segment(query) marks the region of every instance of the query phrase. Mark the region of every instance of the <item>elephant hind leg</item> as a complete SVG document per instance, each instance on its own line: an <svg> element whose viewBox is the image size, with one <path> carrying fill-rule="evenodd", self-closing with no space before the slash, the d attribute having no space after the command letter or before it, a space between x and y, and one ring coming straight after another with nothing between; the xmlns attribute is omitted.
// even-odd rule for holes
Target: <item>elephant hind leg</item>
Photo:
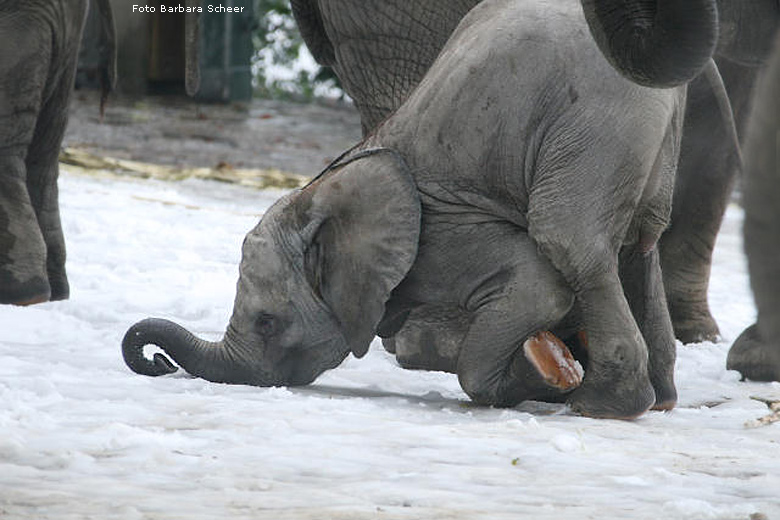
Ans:
<svg viewBox="0 0 780 520"><path fill-rule="evenodd" d="M0 304L26 305L46 301L50 298L50 288L46 274L46 247L24 181L24 163L17 157L0 156Z"/></svg>
<svg viewBox="0 0 780 520"><path fill-rule="evenodd" d="M51 291L51 300L63 300L69 298L69 284L66 272L66 250L59 209L58 179L59 175L59 153L67 122L67 112L75 67L75 60L67 72L63 74L51 96L41 109L33 139L29 147L26 162L28 191L46 247L46 269Z"/></svg>
<svg viewBox="0 0 780 520"><path fill-rule="evenodd" d="M463 341L457 365L457 372L462 388L477 404L510 407L527 400L560 401L582 381L582 372L565 345L548 331L560 324L572 309L574 302L573 293L547 259L539 255L533 242L524 235L522 242L515 236L516 245L523 245L525 249L512 257L525 259L514 268L511 278L502 280L498 287L484 287L474 294L481 300L473 311L473 318Z"/></svg>
<svg viewBox="0 0 780 520"><path fill-rule="evenodd" d="M50 28L38 19L21 12L18 16L0 17L0 33L7 44L0 51L0 304L26 304L49 300L51 292L46 269L47 254L45 241L40 227L38 214L28 188L29 175L26 162L48 83L52 44Z"/></svg>

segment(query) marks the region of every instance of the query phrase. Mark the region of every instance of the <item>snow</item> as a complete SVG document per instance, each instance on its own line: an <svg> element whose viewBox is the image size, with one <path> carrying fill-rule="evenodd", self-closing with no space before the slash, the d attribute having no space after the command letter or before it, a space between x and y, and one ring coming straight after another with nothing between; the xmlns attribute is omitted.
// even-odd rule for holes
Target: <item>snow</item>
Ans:
<svg viewBox="0 0 780 520"><path fill-rule="evenodd" d="M230 315L243 236L281 192L258 192L206 181L176 183L84 177L65 170L60 181L62 211L68 246L72 299L28 308L0 307L0 518L17 519L392 519L741 519L780 518L780 424L748 429L744 423L770 413L766 405L749 397L780 398L780 384L741 383L737 374L724 369L729 343L755 318L740 242L741 209L730 206L718 244L712 276L711 302L725 340L680 347L676 372L680 403L672 412L651 412L634 421L596 420L574 416L561 406L530 402L509 410L482 408L470 404L451 374L402 370L376 341L364 359L351 358L307 388L260 388L213 384L179 373L159 378L139 377L124 366L119 344L129 325L149 315L174 319L207 339L219 338Z"/></svg>

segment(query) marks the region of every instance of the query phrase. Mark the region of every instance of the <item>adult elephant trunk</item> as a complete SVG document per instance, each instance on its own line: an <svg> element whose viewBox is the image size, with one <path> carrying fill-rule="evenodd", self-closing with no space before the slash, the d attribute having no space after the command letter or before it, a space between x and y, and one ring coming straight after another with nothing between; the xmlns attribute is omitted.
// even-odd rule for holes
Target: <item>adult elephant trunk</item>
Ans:
<svg viewBox="0 0 780 520"><path fill-rule="evenodd" d="M592 34L602 52L611 64L622 74L638 84L658 88L670 88L686 83L698 75L708 63L715 49L718 39L718 14L715 0L581 0L586 19Z"/></svg>
<svg viewBox="0 0 780 520"><path fill-rule="evenodd" d="M163 355L157 352L151 361L144 356L143 350L145 345L157 345L189 374L214 382L268 386L268 381L260 380L258 372L252 369L252 364L246 362L230 332L230 327L222 340L214 342L202 340L183 327L173 322L162 319L149 318L136 323L127 332L122 342L122 351L125 362L135 372L143 375L156 376L177 372L177 368Z"/></svg>

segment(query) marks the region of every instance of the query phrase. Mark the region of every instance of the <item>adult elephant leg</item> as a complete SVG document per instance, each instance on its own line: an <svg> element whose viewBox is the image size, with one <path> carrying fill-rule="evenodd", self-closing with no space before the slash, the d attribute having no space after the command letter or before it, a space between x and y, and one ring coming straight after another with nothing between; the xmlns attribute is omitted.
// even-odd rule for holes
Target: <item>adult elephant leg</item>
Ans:
<svg viewBox="0 0 780 520"><path fill-rule="evenodd" d="M26 163L27 171L27 186L32 205L36 213L38 225L46 247L46 270L51 290L51 300L63 300L69 298L69 285L65 269L66 255L65 242L60 217L59 207L58 180L59 173L58 156L67 120L68 99L72 84L72 75L68 74L67 80L63 81L55 94L42 109L34 138L29 150Z"/></svg>
<svg viewBox="0 0 780 520"><path fill-rule="evenodd" d="M47 96L38 116L34 134L28 150L26 161L27 173L27 185L31 201L36 213L40 229L46 245L46 269L50 287L52 300L63 300L69 298L69 285L65 269L66 251L59 209L58 178L59 174L58 159L61 145L67 123L69 102L74 83L80 37L74 37L62 43L58 53L58 58L61 62L57 73L51 75ZM79 35L83 27L84 13L77 10L71 14L74 32Z"/></svg>
<svg viewBox="0 0 780 520"><path fill-rule="evenodd" d="M780 169L780 101L777 94L780 89L780 33L775 42L773 57L757 92L745 146L746 171L744 191L745 221L744 228L745 242L751 285L758 310L758 322L745 330L732 347L728 355L727 368L739 371L747 379L780 381L780 261Z"/></svg>
<svg viewBox="0 0 780 520"><path fill-rule="evenodd" d="M648 361L650 380L655 391L656 401L652 409L663 410L671 409L676 405L677 394L674 382L674 368L676 357L675 338L664 292L657 248L648 253L639 252L633 247L626 247L620 253L620 275L624 292L634 317L639 327L648 349Z"/></svg>
<svg viewBox="0 0 780 520"><path fill-rule="evenodd" d="M719 329L711 314L707 299L712 254L719 229L740 167L732 132L724 124L712 87L703 75L689 85L684 128L674 194L673 209L670 227L661 237L659 245L666 292L676 337L684 343L716 341L719 335ZM740 65L722 59L717 61L734 113L734 118L738 133L742 135L754 83L760 68Z"/></svg>
<svg viewBox="0 0 780 520"><path fill-rule="evenodd" d="M477 403L495 406L513 406L526 400L560 401L568 393L579 385L582 375L566 347L547 332L560 324L571 310L573 303L572 291L546 258L539 254L534 243L523 233L515 237L512 249L522 248L522 252L510 251L511 258L524 259L513 268L490 277L475 291L466 306L473 316L462 343L457 361L457 373L462 389ZM548 370L553 359L556 365L553 371Z"/></svg>
<svg viewBox="0 0 780 520"><path fill-rule="evenodd" d="M4 149L0 149L0 304L26 305L48 301L50 297L50 289L46 272L46 246L39 228L36 215L29 197L26 182L26 169L23 161L19 155ZM0 135L2 131L2 121L0 117Z"/></svg>
<svg viewBox="0 0 780 520"><path fill-rule="evenodd" d="M715 240L734 181L738 166L730 133L725 129L710 86L705 78L700 76L689 86L680 157L676 179L670 228L662 235L659 245L667 297L676 337L684 343L718 340L719 329L710 312L707 296L712 256Z"/></svg>
<svg viewBox="0 0 780 520"><path fill-rule="evenodd" d="M37 303L50 299L50 290L46 272L46 247L28 189L29 174L25 160L28 154L28 147L32 141L48 75L51 47L50 28L33 17L20 13L11 17L0 17L0 32L3 36L4 43L0 50L0 303L21 304Z"/></svg>

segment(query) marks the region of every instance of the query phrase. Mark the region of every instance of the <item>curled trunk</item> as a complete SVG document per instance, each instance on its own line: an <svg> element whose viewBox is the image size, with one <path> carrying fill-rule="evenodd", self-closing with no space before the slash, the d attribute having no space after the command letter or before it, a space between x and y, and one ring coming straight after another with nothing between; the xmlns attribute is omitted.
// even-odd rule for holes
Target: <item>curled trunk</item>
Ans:
<svg viewBox="0 0 780 520"><path fill-rule="evenodd" d="M718 40L718 17L715 0L581 0L588 25L595 40L604 55L619 72L638 84L659 88L669 88L686 83L698 75L710 60Z"/></svg>
<svg viewBox="0 0 780 520"><path fill-rule="evenodd" d="M144 356L143 350L146 345L158 346L189 374L214 382L242 384L264 385L250 367L238 360L227 334L224 340L215 342L205 341L197 337L181 326L168 320L150 318L137 323L128 330L122 342L122 351L125 362L135 372L143 375L156 376L174 373L178 369L163 355L158 353L150 360Z"/></svg>

